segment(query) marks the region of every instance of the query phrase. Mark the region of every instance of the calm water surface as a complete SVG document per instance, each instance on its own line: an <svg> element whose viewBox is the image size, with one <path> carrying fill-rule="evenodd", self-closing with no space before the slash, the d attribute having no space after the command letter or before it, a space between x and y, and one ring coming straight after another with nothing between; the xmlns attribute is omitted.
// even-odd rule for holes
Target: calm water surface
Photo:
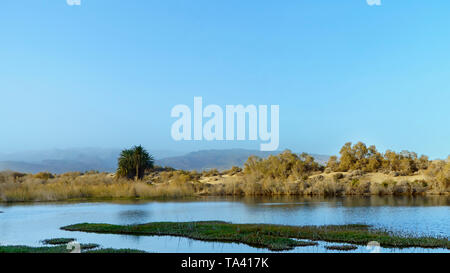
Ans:
<svg viewBox="0 0 450 273"><path fill-rule="evenodd" d="M268 252L268 250L250 247L242 244L226 243L202 242L189 239L173 237L157 237L99 234L63 231L59 228L66 225L86 222L120 224L133 224L160 221L190 221L219 220L237 223L264 223L290 225L318 225L363 223L394 231L420 235L429 235L450 238L450 197L356 197L334 198L209 198L193 200L154 202L90 203L78 203L20 204L10 205L0 204L0 241L1 245L19 245L40 246L43 239L62 237L76 238L80 243L97 243L105 247L139 249L152 252L180 252L184 253L195 252ZM323 247L332 244L320 242L319 246L297 248L291 252L332 252ZM444 249L406 249L402 250L390 249L381 249L385 252L450 252ZM356 251L369 252L367 248L362 246Z"/></svg>

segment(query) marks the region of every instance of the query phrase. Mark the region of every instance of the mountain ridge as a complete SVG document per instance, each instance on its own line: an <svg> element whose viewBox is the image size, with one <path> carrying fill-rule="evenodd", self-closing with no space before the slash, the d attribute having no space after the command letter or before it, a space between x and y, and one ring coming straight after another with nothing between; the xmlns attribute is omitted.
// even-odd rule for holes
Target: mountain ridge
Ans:
<svg viewBox="0 0 450 273"><path fill-rule="evenodd" d="M35 151L31 152L29 156L24 152L10 156L6 155L0 155L0 171L5 170L11 170L26 173L34 173L46 171L53 173L62 173L74 171L84 172L91 170L97 170L101 172L115 172L117 165L117 159L120 153L120 149L72 149L68 150L44 151L40 153ZM249 156L253 155L264 158L281 153L283 151L269 152L262 152L258 150L238 149L226 149L222 150L213 149L209 150L201 150L183 154L170 151L150 151L155 157L155 164L160 166L171 167L177 169L192 170L196 170L200 171L214 168L220 170L228 169L234 166L242 167L247 160ZM328 160L329 156L311 154L318 162L322 164Z"/></svg>

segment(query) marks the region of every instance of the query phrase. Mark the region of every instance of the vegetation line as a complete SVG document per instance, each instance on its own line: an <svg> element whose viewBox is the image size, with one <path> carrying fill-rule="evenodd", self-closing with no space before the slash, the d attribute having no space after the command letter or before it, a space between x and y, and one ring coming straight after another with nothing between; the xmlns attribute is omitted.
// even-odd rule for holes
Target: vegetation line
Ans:
<svg viewBox="0 0 450 273"><path fill-rule="evenodd" d="M52 239L46 239L42 241L43 244L48 245L64 245L74 241L76 240L73 238L54 238Z"/></svg>
<svg viewBox="0 0 450 273"><path fill-rule="evenodd" d="M395 248L420 247L425 248L450 248L448 238L417 237L401 236L386 231L373 229L366 225L341 225L319 226L290 226L259 224L235 224L218 221L209 221L207 222L157 222L139 225L117 225L84 223L62 227L63 230L113 234L122 234L152 236L177 236L206 241L243 243L254 247L265 248L275 251L291 250L296 247L311 245L310 242L299 241L294 239L305 239L309 240L366 245L370 242L375 241L379 242L382 247Z"/></svg>
<svg viewBox="0 0 450 273"><path fill-rule="evenodd" d="M122 152L118 161L118 168L115 174L92 171L84 173L74 172L56 175L50 173L26 174L15 172L0 172L0 202L22 202L136 198L143 199L190 197L203 195L212 196L277 196L284 195L319 196L370 195L426 195L431 194L450 195L450 160L431 161L425 156L419 156L415 153L405 151L398 153L387 151L382 155L374 146L368 147L361 142L354 145L347 143L342 147L339 158L332 156L326 166L318 164L311 155L303 154L298 155L288 151L264 159L252 156L246 162L244 168L234 167L229 170L221 172L214 169L201 172L178 170L153 166L153 158L140 145Z"/></svg>
<svg viewBox="0 0 450 273"><path fill-rule="evenodd" d="M66 245L58 245L56 246L35 247L25 246L0 246L0 253L71 253L72 250L67 248ZM143 251L131 249L122 249L102 248L98 248L98 245L94 244L81 244L81 253L146 253Z"/></svg>

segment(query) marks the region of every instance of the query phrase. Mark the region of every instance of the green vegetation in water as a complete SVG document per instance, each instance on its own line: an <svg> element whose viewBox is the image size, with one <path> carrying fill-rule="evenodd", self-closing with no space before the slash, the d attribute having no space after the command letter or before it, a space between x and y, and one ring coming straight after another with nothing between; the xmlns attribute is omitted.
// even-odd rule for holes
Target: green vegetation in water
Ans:
<svg viewBox="0 0 450 273"><path fill-rule="evenodd" d="M95 224L85 223L62 227L63 230L113 234L122 234L154 236L177 236L206 241L243 243L254 247L265 248L275 251L291 250L296 247L310 245L316 243L294 240L299 239L365 245L372 241L378 241L382 247L395 248L417 247L428 248L450 248L448 238L416 237L409 237L405 235L396 235L386 231L373 229L366 225L341 225L319 226L290 226L259 224L235 224L218 221L210 221L208 222L157 222L138 225L125 225Z"/></svg>
<svg viewBox="0 0 450 273"><path fill-rule="evenodd" d="M69 253L74 250L70 248L67 248L67 244L77 240L73 238L54 238L52 239L47 239L40 241L46 245L53 245L51 246L38 247L22 246L0 246L0 253ZM101 249L99 244L87 243L89 244L80 244L80 249L82 253L144 253L143 251L131 249L113 249L111 248Z"/></svg>
<svg viewBox="0 0 450 273"><path fill-rule="evenodd" d="M76 240L73 238L55 238L53 239L46 239L42 241L43 244L50 245L60 245L67 244Z"/></svg>
<svg viewBox="0 0 450 273"><path fill-rule="evenodd" d="M90 250L95 249L100 247L100 245L91 243L87 243L89 244L82 244L80 245L82 250Z"/></svg>
<svg viewBox="0 0 450 273"><path fill-rule="evenodd" d="M118 249L106 248L104 249L100 249L87 251L84 253L106 253L110 254L117 253L147 253L147 252L139 250L131 249Z"/></svg>
<svg viewBox="0 0 450 273"><path fill-rule="evenodd" d="M66 246L61 246L43 247L39 247L19 246L0 246L0 253L70 253L70 250L67 249Z"/></svg>
<svg viewBox="0 0 450 273"><path fill-rule="evenodd" d="M336 245L334 246L326 246L325 248L329 250L333 250L348 251L356 250L359 247L352 245Z"/></svg>
<svg viewBox="0 0 450 273"><path fill-rule="evenodd" d="M35 247L25 246L0 246L0 253L71 253L72 249L67 249L66 245L58 245L56 246ZM84 253L146 253L143 251L131 249L111 249L113 248L97 249L100 246L96 244L80 244L81 252Z"/></svg>
<svg viewBox="0 0 450 273"><path fill-rule="evenodd" d="M74 238L55 238L53 239L47 239L42 241L43 244L48 245L66 245L69 243L76 241ZM80 244L81 249L84 250L88 250L95 249L100 247L100 245L91 243L87 243L89 244Z"/></svg>

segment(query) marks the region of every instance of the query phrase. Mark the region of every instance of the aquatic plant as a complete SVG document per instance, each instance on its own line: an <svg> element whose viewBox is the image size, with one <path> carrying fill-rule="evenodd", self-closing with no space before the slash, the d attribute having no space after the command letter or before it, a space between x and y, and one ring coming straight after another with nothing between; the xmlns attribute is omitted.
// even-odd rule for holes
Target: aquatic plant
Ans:
<svg viewBox="0 0 450 273"><path fill-rule="evenodd" d="M379 242L382 247L401 248L413 247L432 248L450 248L449 238L420 237L404 235L398 235L387 231L374 229L369 226L360 224L350 225L308 226L291 226L260 224L235 224L219 221L206 221L204 222L157 222L138 225L119 225L84 223L62 227L63 230L113 234L124 234L148 236L179 236L198 240L222 242L232 242L243 243L254 247L267 248L274 251L289 250L299 246L304 246L309 244L294 239L306 239L310 240L365 245L370 242L375 241Z"/></svg>

